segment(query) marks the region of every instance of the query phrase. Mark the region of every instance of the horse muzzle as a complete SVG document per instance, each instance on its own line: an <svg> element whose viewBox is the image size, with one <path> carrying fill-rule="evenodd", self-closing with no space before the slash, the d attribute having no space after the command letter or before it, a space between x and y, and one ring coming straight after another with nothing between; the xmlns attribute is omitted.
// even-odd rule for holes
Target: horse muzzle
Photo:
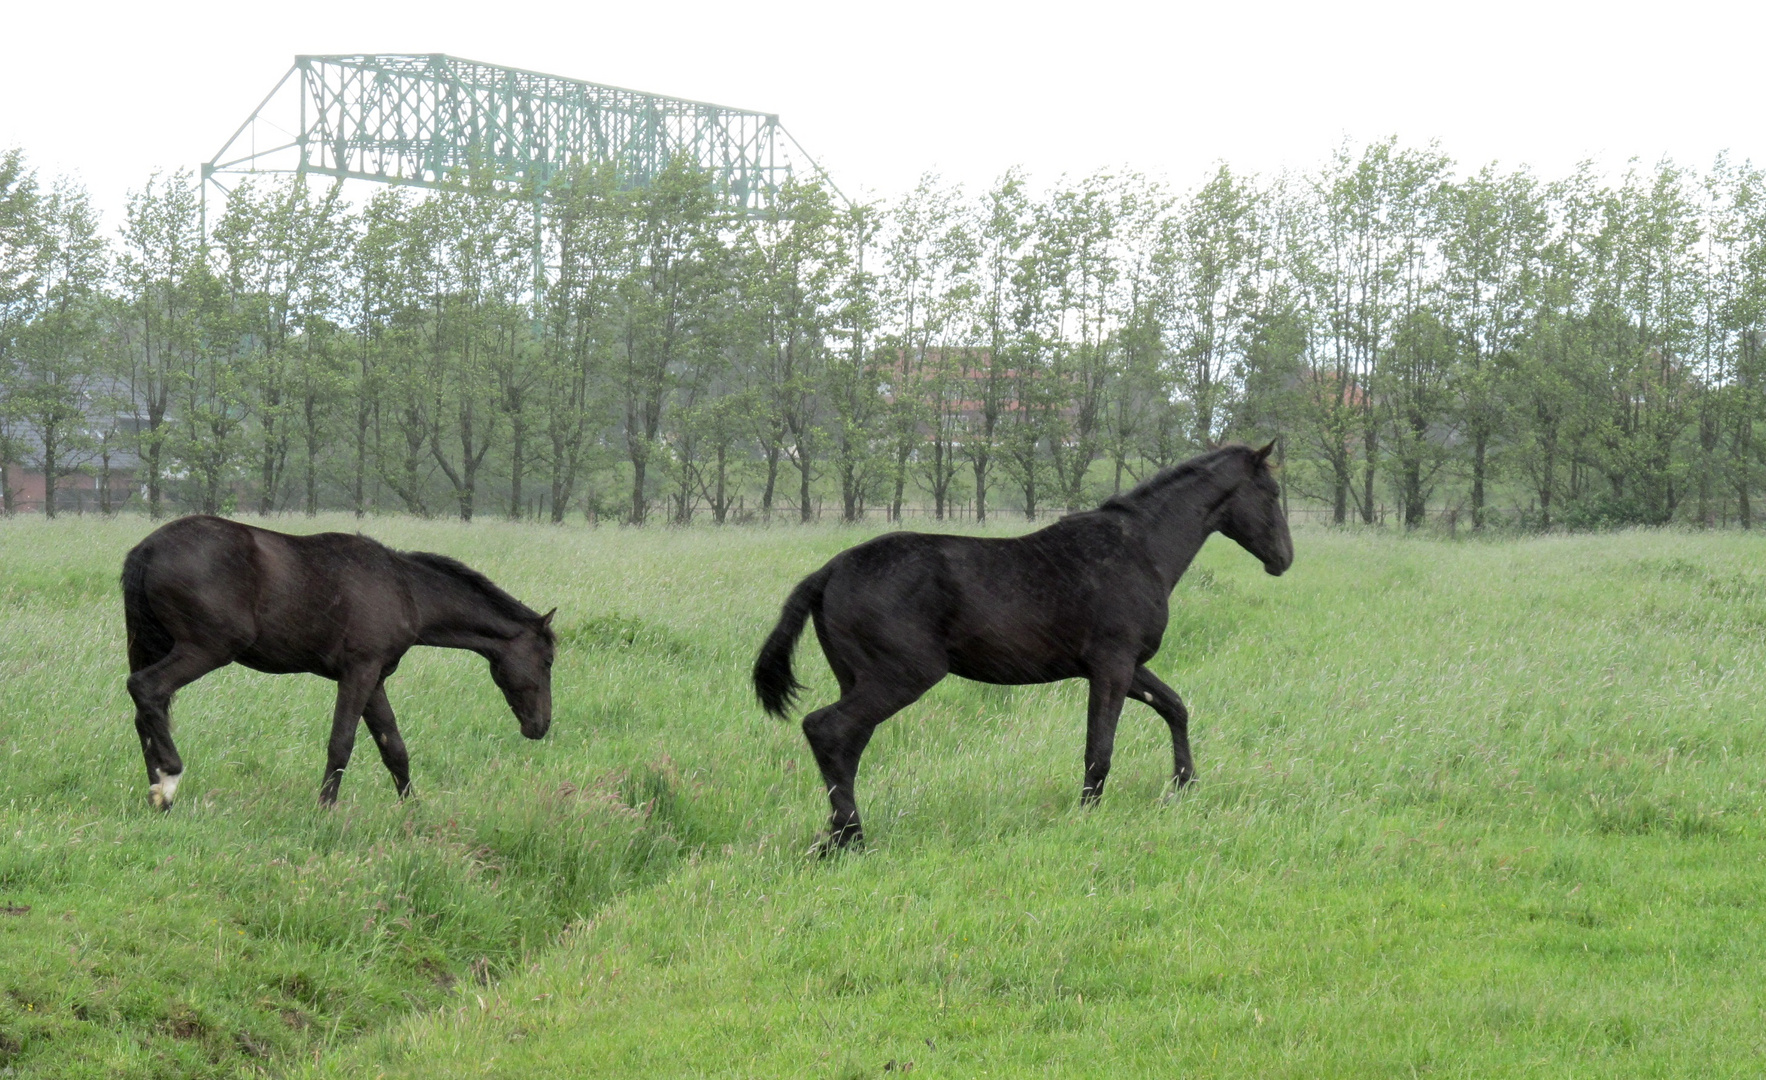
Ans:
<svg viewBox="0 0 1766 1080"><path fill-rule="evenodd" d="M522 733L527 739L536 740L544 738L550 729L552 718L549 701L543 708L533 710L531 713L517 713Z"/></svg>
<svg viewBox="0 0 1766 1080"><path fill-rule="evenodd" d="M1272 557L1262 559L1265 571L1271 576L1280 576L1291 567L1293 560L1293 547L1291 539L1285 535L1285 528L1281 540Z"/></svg>

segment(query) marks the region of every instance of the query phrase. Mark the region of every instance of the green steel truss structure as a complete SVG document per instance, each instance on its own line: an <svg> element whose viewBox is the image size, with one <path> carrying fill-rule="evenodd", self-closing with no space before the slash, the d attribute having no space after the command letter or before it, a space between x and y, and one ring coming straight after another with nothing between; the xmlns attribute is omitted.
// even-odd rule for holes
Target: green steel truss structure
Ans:
<svg viewBox="0 0 1766 1080"><path fill-rule="evenodd" d="M299 55L289 71L202 171L205 195L209 183L226 192L226 177L255 172L297 173L432 188L444 187L469 168L486 168L510 194L542 192L555 175L574 164L611 165L621 186L642 187L675 160L685 158L704 170L732 206L749 213L761 211L788 178L801 173L828 179L774 115L646 93L437 54Z"/></svg>

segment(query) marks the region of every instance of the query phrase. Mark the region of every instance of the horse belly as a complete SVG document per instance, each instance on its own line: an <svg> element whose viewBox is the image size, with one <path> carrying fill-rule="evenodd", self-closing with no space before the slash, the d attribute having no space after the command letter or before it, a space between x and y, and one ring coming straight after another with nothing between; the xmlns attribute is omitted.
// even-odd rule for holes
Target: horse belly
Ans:
<svg viewBox="0 0 1766 1080"><path fill-rule="evenodd" d="M1008 685L1049 682L1075 677L1083 673L1073 648L1074 642L1039 620L992 622L953 633L949 649L949 666L953 674L978 681Z"/></svg>
<svg viewBox="0 0 1766 1080"><path fill-rule="evenodd" d="M235 658L235 662L257 671L272 674L282 674L305 673L328 674L328 672L317 670L310 665L293 659L289 654L279 653L263 653L253 649L241 654Z"/></svg>

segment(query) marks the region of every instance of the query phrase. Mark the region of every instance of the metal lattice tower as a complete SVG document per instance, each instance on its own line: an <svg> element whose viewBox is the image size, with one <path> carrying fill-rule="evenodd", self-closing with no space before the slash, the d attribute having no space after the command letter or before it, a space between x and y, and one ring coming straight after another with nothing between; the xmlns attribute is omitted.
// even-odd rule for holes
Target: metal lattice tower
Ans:
<svg viewBox="0 0 1766 1080"><path fill-rule="evenodd" d="M555 175L574 164L612 165L621 187L644 187L672 162L685 158L704 171L734 207L751 213L762 209L787 179L799 173L828 178L772 114L668 97L436 54L302 55L202 171L204 191L211 182L225 193L224 176L258 172L299 173L431 188L443 187L470 168L490 169L497 183L512 193L542 191Z"/></svg>

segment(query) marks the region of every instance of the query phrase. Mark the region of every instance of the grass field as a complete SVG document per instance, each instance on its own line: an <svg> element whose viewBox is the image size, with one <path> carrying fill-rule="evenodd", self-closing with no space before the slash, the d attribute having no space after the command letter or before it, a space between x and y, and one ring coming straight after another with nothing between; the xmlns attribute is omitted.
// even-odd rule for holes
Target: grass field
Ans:
<svg viewBox="0 0 1766 1080"><path fill-rule="evenodd" d="M1162 1076L1756 1076L1766 1073L1766 548L1752 535L1637 532L1473 543L1303 529L1293 570L1279 580L1218 537L1178 588L1158 670L1190 703L1201 784L1167 799L1168 736L1149 709L1129 704L1103 805L1078 808L1084 686L992 688L950 680L877 733L859 780L870 848L827 863L805 858L827 808L797 726L766 719L752 702L746 668L792 582L862 534L835 528L643 531L379 520L367 530L392 544L461 556L537 607L561 606L556 725L544 743L524 741L477 656L417 650L391 684L420 797L402 805L365 744L331 813L315 806L332 688L312 677L220 671L182 692L174 710L187 779L169 816L150 812L126 695L117 568L144 521L0 521L0 1075L39 1076ZM819 704L833 683L810 637L797 656ZM326 518L284 528L356 527Z"/></svg>

